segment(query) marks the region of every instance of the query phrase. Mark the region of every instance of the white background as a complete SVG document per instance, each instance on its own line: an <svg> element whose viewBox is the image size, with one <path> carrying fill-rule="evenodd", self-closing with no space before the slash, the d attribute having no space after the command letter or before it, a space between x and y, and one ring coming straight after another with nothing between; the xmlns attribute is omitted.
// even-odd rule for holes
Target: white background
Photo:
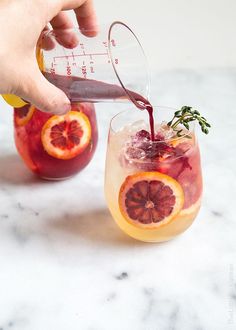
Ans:
<svg viewBox="0 0 236 330"><path fill-rule="evenodd" d="M151 67L161 71L161 70L181 68L200 68L231 67L235 66L236 60L236 0L148 0L144 1L136 0L94 0L94 2L100 22L106 22L110 20L123 20L133 29L140 39L143 45Z"/></svg>
<svg viewBox="0 0 236 330"><path fill-rule="evenodd" d="M209 0L146 0L143 5L139 0L94 0L100 23L119 19L128 23L140 38L148 57L154 76L152 87L158 98L158 104L176 107L188 104L197 108L213 125L208 137L199 134L204 180L204 193L202 207L197 219L188 231L174 240L163 244L145 244L132 240L118 229L107 209L103 194L104 163L109 120L120 109L114 104L96 104L99 130L99 144L94 159L82 173L70 180L56 183L50 183L34 179L17 154L14 146L13 135L12 109L0 99L0 329L9 330L198 330L236 330L235 290L236 276L235 215L236 177L236 133L235 129L236 115L236 67L234 70L236 55L235 37L236 25L236 0L213 1ZM122 281L122 273L128 274Z"/></svg>

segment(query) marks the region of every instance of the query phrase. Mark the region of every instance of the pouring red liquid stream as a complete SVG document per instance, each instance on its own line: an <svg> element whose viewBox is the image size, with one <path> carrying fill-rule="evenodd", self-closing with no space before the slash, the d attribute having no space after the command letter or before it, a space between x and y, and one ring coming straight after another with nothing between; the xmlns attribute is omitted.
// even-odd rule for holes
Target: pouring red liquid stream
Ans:
<svg viewBox="0 0 236 330"><path fill-rule="evenodd" d="M72 76L66 76L60 75L44 72L44 76L53 84L65 92L65 93L72 102L97 102L103 100L129 99L134 103L136 107L142 110L146 109L149 115L150 134L152 142L155 140L154 125L153 108L149 101L142 96L137 93L127 89L127 90L118 85L105 83L101 81Z"/></svg>

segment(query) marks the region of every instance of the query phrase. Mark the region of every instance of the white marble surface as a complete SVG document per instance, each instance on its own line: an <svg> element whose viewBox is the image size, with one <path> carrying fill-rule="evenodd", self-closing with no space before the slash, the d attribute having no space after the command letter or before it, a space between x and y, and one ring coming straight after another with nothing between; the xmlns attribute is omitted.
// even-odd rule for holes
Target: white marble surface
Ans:
<svg viewBox="0 0 236 330"><path fill-rule="evenodd" d="M200 136L205 187L202 209L196 221L186 233L167 243L161 244L147 244L136 241L126 236L117 228L107 210L103 194L103 183L106 137L109 119L120 108L110 104L97 106L100 134L99 146L92 163L79 175L65 182L53 183L36 180L17 156L12 137L12 114L10 109L0 100L0 330L7 330L211 330L236 330L236 222L235 218L236 174L236 70L220 70L172 71L155 74L152 82L156 103L176 107L187 104L192 105L201 110L213 125L210 136Z"/></svg>

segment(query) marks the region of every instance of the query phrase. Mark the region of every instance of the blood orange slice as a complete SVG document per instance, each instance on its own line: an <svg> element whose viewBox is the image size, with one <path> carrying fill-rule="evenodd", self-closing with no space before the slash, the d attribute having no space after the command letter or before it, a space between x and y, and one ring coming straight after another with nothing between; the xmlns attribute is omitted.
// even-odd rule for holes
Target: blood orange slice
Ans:
<svg viewBox="0 0 236 330"><path fill-rule="evenodd" d="M184 193L179 183L174 179L167 175L157 172L143 172L128 176L120 188L119 197L119 205L121 213L126 220L133 225L147 229L154 229L167 224L175 218L182 208L184 203Z"/></svg>
<svg viewBox="0 0 236 330"><path fill-rule="evenodd" d="M62 116L52 116L44 125L42 129L41 136L41 140L44 148L47 153L52 156L59 159L64 159L64 160L73 158L83 152L88 145L91 139L91 127L90 122L87 116L81 112L73 111L69 111L66 115Z"/></svg>
<svg viewBox="0 0 236 330"><path fill-rule="evenodd" d="M20 126L24 126L25 125L29 122L32 117L35 110L35 107L32 105L26 104L26 105L20 108L16 108L14 109L15 115L15 121L16 125Z"/></svg>

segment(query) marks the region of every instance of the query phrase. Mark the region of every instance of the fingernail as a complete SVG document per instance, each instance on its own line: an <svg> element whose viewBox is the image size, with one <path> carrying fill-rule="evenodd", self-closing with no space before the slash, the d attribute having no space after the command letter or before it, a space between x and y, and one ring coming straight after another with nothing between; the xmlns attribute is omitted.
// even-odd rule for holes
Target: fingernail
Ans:
<svg viewBox="0 0 236 330"><path fill-rule="evenodd" d="M65 114L71 110L71 104L65 103L67 104L65 104L61 107L58 109L57 114L59 115L63 115Z"/></svg>

